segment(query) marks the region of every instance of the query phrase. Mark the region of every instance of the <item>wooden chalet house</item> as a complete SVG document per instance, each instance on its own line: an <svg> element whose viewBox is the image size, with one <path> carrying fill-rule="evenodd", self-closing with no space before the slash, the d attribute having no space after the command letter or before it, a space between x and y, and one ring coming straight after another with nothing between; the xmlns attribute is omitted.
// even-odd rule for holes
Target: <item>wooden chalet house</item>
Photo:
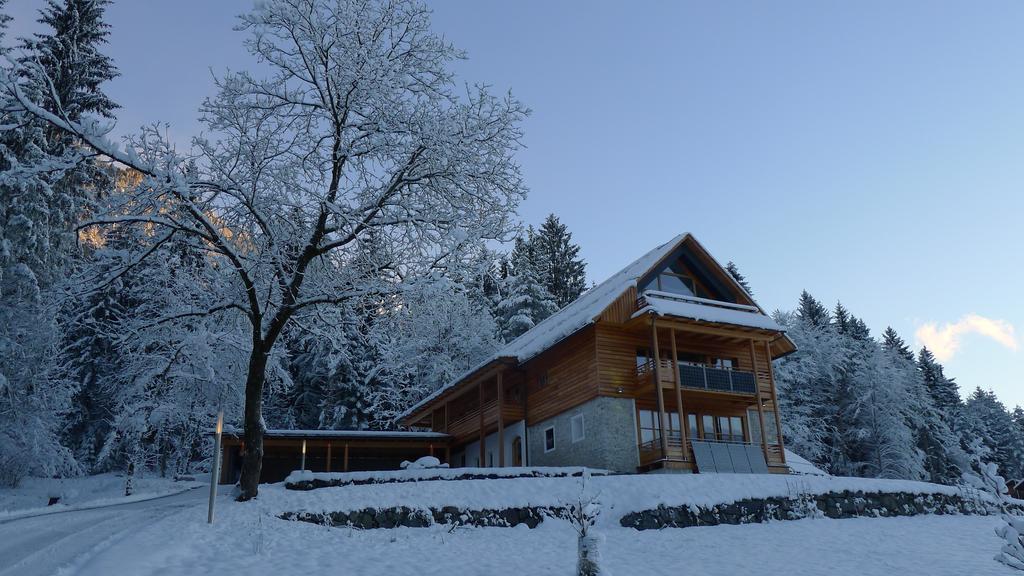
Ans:
<svg viewBox="0 0 1024 576"><path fill-rule="evenodd" d="M795 351L795 344L691 234L680 235L646 254L506 346L470 372L420 401L403 415L402 423L411 428L447 434L451 466L555 466L582 465L626 472L661 469L700 472L787 472L771 360Z"/></svg>

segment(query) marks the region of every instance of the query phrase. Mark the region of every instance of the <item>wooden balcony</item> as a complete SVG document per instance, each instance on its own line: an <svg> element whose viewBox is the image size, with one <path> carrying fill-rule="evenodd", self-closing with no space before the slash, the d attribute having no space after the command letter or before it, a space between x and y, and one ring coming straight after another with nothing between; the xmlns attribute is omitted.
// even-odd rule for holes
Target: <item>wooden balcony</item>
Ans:
<svg viewBox="0 0 1024 576"><path fill-rule="evenodd" d="M754 396L757 394L757 378L754 373L739 370L709 367L702 365L687 364L681 362L678 367L681 388L695 390ZM663 388L674 388L676 381L676 370L671 360L663 359L659 363L657 372L659 383ZM654 381L654 361L649 361L637 367L637 381L639 386L643 386Z"/></svg>
<svg viewBox="0 0 1024 576"><path fill-rule="evenodd" d="M480 434L481 426L481 415L479 410L475 407L460 415L448 424L446 432L458 441L475 438ZM489 430L497 427L498 419L498 403L495 399L483 405L483 430ZM509 423L524 419L524 411L521 405L504 402L503 407L503 423Z"/></svg>

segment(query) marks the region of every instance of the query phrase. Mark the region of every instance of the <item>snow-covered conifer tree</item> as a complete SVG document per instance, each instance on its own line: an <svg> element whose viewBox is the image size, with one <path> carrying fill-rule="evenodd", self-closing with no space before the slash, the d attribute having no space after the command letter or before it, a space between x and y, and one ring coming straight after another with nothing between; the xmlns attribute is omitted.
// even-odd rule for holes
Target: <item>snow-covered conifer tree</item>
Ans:
<svg viewBox="0 0 1024 576"><path fill-rule="evenodd" d="M737 265L733 261L729 261L726 265L726 269L729 273L743 288L748 294L753 295L753 291L747 279L740 271Z"/></svg>
<svg viewBox="0 0 1024 576"><path fill-rule="evenodd" d="M553 297L548 291L543 280L544 271L541 267L544 261L538 257L532 229L526 239L518 238L510 258L510 275L502 281L502 294L496 308L499 335L503 341L509 342L532 328L538 323L557 311L558 307Z"/></svg>
<svg viewBox="0 0 1024 576"><path fill-rule="evenodd" d="M545 263L537 268L542 271L544 284L559 309L563 307L574 300L586 290L586 264L579 255L580 247L572 242L572 235L567 228L554 214L550 214L541 225L535 236L531 240L535 247L536 257Z"/></svg>

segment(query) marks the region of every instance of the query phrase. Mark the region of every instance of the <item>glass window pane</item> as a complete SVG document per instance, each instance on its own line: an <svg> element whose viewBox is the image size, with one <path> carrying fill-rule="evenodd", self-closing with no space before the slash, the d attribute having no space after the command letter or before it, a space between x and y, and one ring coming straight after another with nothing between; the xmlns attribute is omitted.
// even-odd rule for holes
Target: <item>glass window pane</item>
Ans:
<svg viewBox="0 0 1024 576"><path fill-rule="evenodd" d="M734 441L739 442L743 442L743 432L742 417L734 416L730 418L730 426L732 435Z"/></svg>
<svg viewBox="0 0 1024 576"><path fill-rule="evenodd" d="M709 415L703 415L702 418L703 435L702 438L706 440L715 440L715 425L713 416Z"/></svg>
<svg viewBox="0 0 1024 576"><path fill-rule="evenodd" d="M720 416L718 417L719 433L719 440L730 440L731 438L729 428L729 417Z"/></svg>
<svg viewBox="0 0 1024 576"><path fill-rule="evenodd" d="M688 425L689 429L688 434L691 439L698 439L699 435L698 430L697 418L696 414L688 414Z"/></svg>
<svg viewBox="0 0 1024 576"><path fill-rule="evenodd" d="M694 295L689 279L671 274L661 274L659 277L659 288L661 291L690 296Z"/></svg>
<svg viewBox="0 0 1024 576"><path fill-rule="evenodd" d="M755 444L761 444L761 433L759 417L756 409L748 409L747 416L748 427L750 436L750 441Z"/></svg>

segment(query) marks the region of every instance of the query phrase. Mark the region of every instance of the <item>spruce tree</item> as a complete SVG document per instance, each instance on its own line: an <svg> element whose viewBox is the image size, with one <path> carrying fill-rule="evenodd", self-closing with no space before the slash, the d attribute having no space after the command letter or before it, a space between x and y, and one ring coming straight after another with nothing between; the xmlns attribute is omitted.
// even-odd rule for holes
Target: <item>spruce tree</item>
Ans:
<svg viewBox="0 0 1024 576"><path fill-rule="evenodd" d="M543 277L543 283L559 308L563 307L573 301L586 290L586 282L585 263L579 255L580 247L572 242L572 235L553 213L545 219L536 235L529 240L535 245L536 256L543 263L537 268Z"/></svg>
<svg viewBox="0 0 1024 576"><path fill-rule="evenodd" d="M797 313L797 317L810 326L821 328L829 327L830 317L828 310L816 299L805 290L800 295Z"/></svg>
<svg viewBox="0 0 1024 576"><path fill-rule="evenodd" d="M746 278L739 270L737 265L733 261L729 261L726 266L726 269L729 273L747 293L747 294L752 296L753 292Z"/></svg>
<svg viewBox="0 0 1024 576"><path fill-rule="evenodd" d="M937 362L934 355L924 346L919 353L917 363L924 385L939 412L948 423L954 423L962 404L957 385L954 379L946 377L942 366Z"/></svg>
<svg viewBox="0 0 1024 576"><path fill-rule="evenodd" d="M971 434L980 439L988 452L988 460L997 464L999 468L999 474L1006 478L1015 480L1024 478L1024 435L1014 421L1013 417L992 391L986 391L978 387L965 402L963 410Z"/></svg>
<svg viewBox="0 0 1024 576"><path fill-rule="evenodd" d="M884 349L893 353L907 360L914 361L914 354L902 339L890 325L883 333L882 345Z"/></svg>
<svg viewBox="0 0 1024 576"><path fill-rule="evenodd" d="M849 323L849 334L854 340L865 341L871 339L870 330L865 322L859 318L851 315Z"/></svg>
<svg viewBox="0 0 1024 576"><path fill-rule="evenodd" d="M838 333L844 334L849 333L851 317L846 308L838 301L832 315L832 323Z"/></svg>
<svg viewBox="0 0 1024 576"><path fill-rule="evenodd" d="M543 262L538 258L532 238L529 234L526 239L517 239L510 258L510 275L503 280L502 298L496 308L496 319L501 340L508 342L521 335L559 309L543 282Z"/></svg>

